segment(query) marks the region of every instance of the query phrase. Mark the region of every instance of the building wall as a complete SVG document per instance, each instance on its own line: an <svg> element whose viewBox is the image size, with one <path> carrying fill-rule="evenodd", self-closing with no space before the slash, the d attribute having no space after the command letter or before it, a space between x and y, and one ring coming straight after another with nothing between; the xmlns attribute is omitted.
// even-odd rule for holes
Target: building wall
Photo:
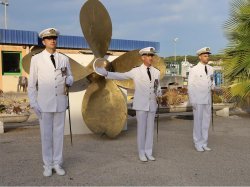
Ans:
<svg viewBox="0 0 250 187"><path fill-rule="evenodd" d="M21 66L17 67L17 63L11 64L14 65L10 67L6 66L6 69L2 67L2 51L22 52L21 53L20 59L30 52L30 49L34 46L38 47L42 47L41 39L38 38L38 33L33 31L14 30L4 29L0 29L0 88L4 91L16 91L17 89L18 78L20 75L28 77L27 73L23 71ZM112 51L108 51L109 55L109 59L122 55L124 52L143 48L149 46L155 47L156 51L159 52L160 50L160 42L146 41L129 40L117 39L111 39L111 42L109 48ZM57 45L59 49L57 50L66 54L76 54L80 52L87 55L91 55L92 53L89 49L86 39L84 37L76 36L60 36L58 37L58 41ZM14 54L12 59L9 53L4 53L4 56L8 59L7 63L12 60L17 58ZM3 69L8 72L3 74ZM22 71L19 73L18 68Z"/></svg>
<svg viewBox="0 0 250 187"><path fill-rule="evenodd" d="M17 91L17 87L18 81L19 76L24 76L28 77L28 75L21 67L21 71L20 75L3 75L2 73L3 69L2 64L3 66L2 57L2 52L4 51L21 52L21 59L26 55L27 54L28 54L31 48L31 46L27 46L23 45L24 46L18 45L0 45L0 84L0 89L4 91L4 92L8 92L12 91L15 92ZM80 50L75 50L59 49L58 51L62 52L63 53L78 53L79 51ZM23 61L21 60L20 64Z"/></svg>
<svg viewBox="0 0 250 187"><path fill-rule="evenodd" d="M20 75L4 75L2 73L3 69L2 64L2 52L4 51L21 52L21 58L29 52L29 47L27 46L23 46L5 45L0 45L0 56L1 54L0 63L0 89L4 91L4 92L13 91L17 91L17 88L18 78L21 74L23 76L27 76L27 73L21 69L21 71Z"/></svg>
<svg viewBox="0 0 250 187"><path fill-rule="evenodd" d="M18 79L21 74L23 76L29 77L29 76L21 67L21 71L20 75L8 75L3 75L2 72L3 67L2 66L2 56L0 56L0 89L4 91L5 92L9 92L11 91L16 92L17 90ZM8 51L21 52L21 58L22 58L27 54L28 54L31 48L31 46L11 45L0 45L0 54L2 54L2 51ZM89 61L90 56L93 56L90 50L69 49L57 49L57 51L66 54L79 54L81 50L81 52L86 53L86 58L85 60ZM116 57L121 55L125 53L125 52L108 51L112 56ZM112 59L114 58L109 58Z"/></svg>

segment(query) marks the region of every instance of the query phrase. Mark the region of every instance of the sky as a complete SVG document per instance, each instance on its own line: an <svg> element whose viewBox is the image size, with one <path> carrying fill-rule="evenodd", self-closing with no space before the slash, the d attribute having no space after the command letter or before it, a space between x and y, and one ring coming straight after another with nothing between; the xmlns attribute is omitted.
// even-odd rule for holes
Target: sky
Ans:
<svg viewBox="0 0 250 187"><path fill-rule="evenodd" d="M144 41L155 41L160 42L160 51L159 55L165 57L170 56L174 56L176 50L176 55L195 55L196 51L201 48L207 46L211 48L213 54L219 54L227 45L228 41L224 34L223 25L229 17L230 3L233 0L100 0L109 12L112 21L113 39L141 40ZM9 5L7 8L7 21L8 29L26 30L39 32L45 28L54 27L58 29L62 35L83 36L79 21L79 14L82 6L87 0L9 0ZM4 6L0 5L0 28L4 28ZM179 39L174 43L175 37Z"/></svg>

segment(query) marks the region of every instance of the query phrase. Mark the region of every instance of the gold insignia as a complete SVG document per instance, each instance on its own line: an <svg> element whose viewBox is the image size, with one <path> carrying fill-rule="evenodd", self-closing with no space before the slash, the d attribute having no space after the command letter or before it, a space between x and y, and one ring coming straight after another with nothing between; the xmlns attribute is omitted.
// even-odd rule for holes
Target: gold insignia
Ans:
<svg viewBox="0 0 250 187"><path fill-rule="evenodd" d="M49 33L53 35L57 35L56 31L54 29L50 29L52 30L49 30Z"/></svg>

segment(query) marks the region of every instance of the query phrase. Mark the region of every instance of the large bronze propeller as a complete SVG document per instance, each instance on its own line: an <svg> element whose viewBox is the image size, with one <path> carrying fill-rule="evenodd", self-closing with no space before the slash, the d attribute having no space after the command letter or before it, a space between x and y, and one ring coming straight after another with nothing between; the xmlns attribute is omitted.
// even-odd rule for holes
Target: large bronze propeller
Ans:
<svg viewBox="0 0 250 187"><path fill-rule="evenodd" d="M121 91L113 81L109 80L105 80L103 77L93 73L90 78L92 82L86 91L85 95L83 99L82 110L82 114L85 122L89 129L95 133L100 133L105 134L110 137L115 137L120 133L124 126L126 121L127 113L127 109L126 104L123 93ZM88 65L93 68L93 62L95 61L108 62L104 57L108 49L111 40L112 30L112 25L110 17L107 11L103 5L97 0L88 0L82 7L80 13L80 22L83 34L89 45L95 57L95 59Z"/></svg>
<svg viewBox="0 0 250 187"><path fill-rule="evenodd" d="M75 80L80 81L87 78L90 82L86 90L82 103L82 115L85 122L88 127L92 132L100 134L105 134L109 137L114 138L121 132L124 127L127 117L127 105L125 96L118 86L125 88L133 88L134 86L132 81L119 81L107 80L103 77L95 73L93 69L93 63L105 66L106 69L110 71L121 72L125 72L130 70L135 66L143 64L138 54L138 50L131 51L124 54L110 63L105 57L110 44L112 33L112 25L110 17L106 9L99 0L88 0L82 7L80 13L80 22L83 34L88 43L90 48L94 54L94 58L90 64L86 67L84 67L71 59L70 63L73 75ZM154 58L154 66L161 70L161 78L165 73L165 66L163 61L160 57L156 56ZM25 68L24 68L26 72L32 54L28 54L23 61Z"/></svg>
<svg viewBox="0 0 250 187"><path fill-rule="evenodd" d="M88 88L83 100L82 111L83 117L88 127L95 133L104 133L111 137L117 136L123 128L127 118L127 103L121 90L116 86L118 85L127 88L133 88L133 81L116 81L106 80L95 73L96 77ZM137 50L126 53L116 59L112 62L108 62L104 57L108 49L111 40L112 30L112 25L110 17L106 9L99 0L88 0L83 6L80 13L80 21L83 33L95 57L94 63L100 66L104 65L108 71L125 72L131 70L134 66L143 64ZM160 67L164 71L164 63L157 55L154 60L156 66ZM89 65L92 66L93 62Z"/></svg>

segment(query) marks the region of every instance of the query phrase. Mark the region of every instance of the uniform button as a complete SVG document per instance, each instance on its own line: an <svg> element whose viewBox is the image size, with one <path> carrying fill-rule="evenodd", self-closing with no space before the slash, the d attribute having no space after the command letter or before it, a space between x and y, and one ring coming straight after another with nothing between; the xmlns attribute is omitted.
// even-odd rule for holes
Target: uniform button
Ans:
<svg viewBox="0 0 250 187"><path fill-rule="evenodd" d="M57 88L57 86L54 87Z"/></svg>
<svg viewBox="0 0 250 187"><path fill-rule="evenodd" d="M57 97L57 94L56 95Z"/></svg>
<svg viewBox="0 0 250 187"><path fill-rule="evenodd" d="M54 79L57 80L57 78Z"/></svg>

